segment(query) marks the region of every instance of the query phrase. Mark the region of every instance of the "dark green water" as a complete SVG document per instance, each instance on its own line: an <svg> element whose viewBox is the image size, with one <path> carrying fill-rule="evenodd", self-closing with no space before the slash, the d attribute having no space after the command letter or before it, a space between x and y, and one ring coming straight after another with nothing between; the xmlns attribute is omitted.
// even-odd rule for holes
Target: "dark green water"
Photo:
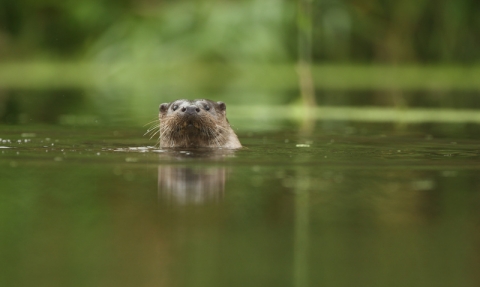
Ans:
<svg viewBox="0 0 480 287"><path fill-rule="evenodd" d="M0 126L0 286L358 286L478 286L480 282L478 256L480 252L480 128L474 125L464 126L441 124L402 126L395 125L335 122L318 122L312 131L302 133L292 124L276 124L276 129L257 131L245 123L239 130L239 137L246 148L235 152L219 151L162 151L151 147L156 142L143 136L143 128L85 128L62 126Z"/></svg>

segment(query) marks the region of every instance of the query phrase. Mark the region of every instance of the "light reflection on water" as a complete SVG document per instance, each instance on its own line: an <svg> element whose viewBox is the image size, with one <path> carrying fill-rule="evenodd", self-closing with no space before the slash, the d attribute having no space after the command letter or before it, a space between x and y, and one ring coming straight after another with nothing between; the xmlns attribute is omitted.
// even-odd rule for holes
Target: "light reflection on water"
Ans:
<svg viewBox="0 0 480 287"><path fill-rule="evenodd" d="M369 127L364 134L360 125L354 130L335 127L303 137L292 130L238 134L246 148L236 151L161 151L148 147L149 141L137 136L135 131L121 130L115 134L101 129L70 131L61 129L21 130L2 135L2 146L9 147L0 151L0 266L0 286L141 285L170 286L240 286L251 285L274 286L476 286L480 280L475 271L480 267L477 259L480 179L479 147L473 136L441 136L433 129L408 128L395 132L382 126ZM29 142L19 141L26 132L34 133Z"/></svg>

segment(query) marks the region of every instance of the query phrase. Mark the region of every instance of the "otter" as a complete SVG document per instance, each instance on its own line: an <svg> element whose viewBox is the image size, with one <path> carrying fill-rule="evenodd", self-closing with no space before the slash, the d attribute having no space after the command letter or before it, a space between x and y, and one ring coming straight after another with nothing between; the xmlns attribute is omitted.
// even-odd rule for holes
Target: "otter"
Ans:
<svg viewBox="0 0 480 287"><path fill-rule="evenodd" d="M200 148L204 147L211 148L237 149L242 147L237 136L231 127L226 117L226 104L222 102L216 102L205 99L197 99L193 100L181 99L168 103L164 103L159 106L159 118L160 148Z"/></svg>

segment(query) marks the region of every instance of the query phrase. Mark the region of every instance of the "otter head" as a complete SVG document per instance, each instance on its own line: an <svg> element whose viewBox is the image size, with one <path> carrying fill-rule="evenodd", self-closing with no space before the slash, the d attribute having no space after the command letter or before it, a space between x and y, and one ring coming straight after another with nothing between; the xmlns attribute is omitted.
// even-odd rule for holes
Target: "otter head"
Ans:
<svg viewBox="0 0 480 287"><path fill-rule="evenodd" d="M161 104L159 108L160 132L160 147L229 147L233 134L240 148L238 139L231 128L226 117L226 105L222 102L216 102L204 99L190 100L181 99L168 103Z"/></svg>

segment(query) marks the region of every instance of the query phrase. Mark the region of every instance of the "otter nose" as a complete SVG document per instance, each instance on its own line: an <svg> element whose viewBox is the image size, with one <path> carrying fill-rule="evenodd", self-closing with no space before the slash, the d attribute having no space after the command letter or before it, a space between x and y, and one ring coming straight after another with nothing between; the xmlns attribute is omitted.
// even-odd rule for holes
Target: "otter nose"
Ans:
<svg viewBox="0 0 480 287"><path fill-rule="evenodd" d="M183 112L187 114L192 114L192 115L197 113L201 111L200 110L197 106L193 105L189 105L191 106L184 107L180 110Z"/></svg>

